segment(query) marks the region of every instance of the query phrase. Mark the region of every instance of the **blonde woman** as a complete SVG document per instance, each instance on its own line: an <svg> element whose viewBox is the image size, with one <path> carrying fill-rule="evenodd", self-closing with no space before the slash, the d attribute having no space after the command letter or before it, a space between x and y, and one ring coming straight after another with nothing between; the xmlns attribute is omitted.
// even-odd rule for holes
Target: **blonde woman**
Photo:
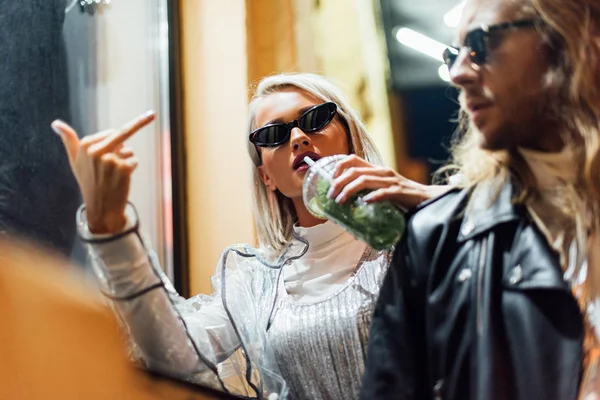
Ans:
<svg viewBox="0 0 600 400"><path fill-rule="evenodd" d="M410 220L403 242L398 246L374 316L362 397L366 399L557 399L599 399L600 393L599 297L600 293L600 2L595 0L467 0L455 45L443 54L453 83L459 87L464 129L454 150L454 160L461 172L458 182L464 188L453 190L419 210Z"/></svg>
<svg viewBox="0 0 600 400"><path fill-rule="evenodd" d="M315 159L336 154L351 154L340 168L333 195L341 202L357 191L367 187L374 189L371 201L390 200L403 207L410 207L431 195L432 189L407 180L387 168L380 167L380 158L362 123L338 89L322 77L308 74L272 75L261 82L250 105L249 124L245 137L253 164L255 214L259 248L235 244L224 251L214 277L214 294L185 300L179 297L160 270L150 248L141 239L133 207L127 205L130 176L136 165L134 155L122 145L124 140L153 119L153 113L143 116L121 130L97 134L79 141L72 129L58 120L53 126L63 139L75 175L81 187L85 204L78 217L81 234L87 240L99 276L120 315L127 325L142 360L151 368L206 382L212 377L221 389L260 398L273 393L295 399L351 399L357 397L364 366L366 341L372 310L383 277L389 265L389 252L373 250L332 223L317 219L308 212L302 200L302 182L308 166L302 161L305 156Z"/></svg>

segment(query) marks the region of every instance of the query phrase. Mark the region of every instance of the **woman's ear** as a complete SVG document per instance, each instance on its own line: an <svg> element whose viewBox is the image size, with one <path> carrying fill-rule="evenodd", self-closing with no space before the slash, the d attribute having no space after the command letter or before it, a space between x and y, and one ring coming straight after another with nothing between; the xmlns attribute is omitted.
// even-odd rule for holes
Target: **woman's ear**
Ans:
<svg viewBox="0 0 600 400"><path fill-rule="evenodd" d="M257 167L261 179L267 188L271 191L276 191L277 189L275 183L268 173L266 171L264 167L264 165L261 165Z"/></svg>

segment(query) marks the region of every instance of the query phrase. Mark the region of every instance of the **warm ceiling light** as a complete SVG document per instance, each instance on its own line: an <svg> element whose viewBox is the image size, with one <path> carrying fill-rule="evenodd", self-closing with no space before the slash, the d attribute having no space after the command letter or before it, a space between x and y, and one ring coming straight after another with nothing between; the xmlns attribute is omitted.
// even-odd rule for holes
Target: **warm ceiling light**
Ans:
<svg viewBox="0 0 600 400"><path fill-rule="evenodd" d="M398 29L395 36L399 43L418 51L439 61L443 62L442 55L447 46L411 29L403 27Z"/></svg>

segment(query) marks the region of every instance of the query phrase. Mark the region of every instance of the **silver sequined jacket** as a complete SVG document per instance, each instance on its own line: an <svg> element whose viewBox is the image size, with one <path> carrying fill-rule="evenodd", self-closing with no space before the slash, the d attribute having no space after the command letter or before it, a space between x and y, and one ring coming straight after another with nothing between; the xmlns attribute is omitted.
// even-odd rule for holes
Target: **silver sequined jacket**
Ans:
<svg viewBox="0 0 600 400"><path fill-rule="evenodd" d="M315 303L302 303L290 298L283 287L280 273L283 265L301 257L310 245L296 236L276 258L267 258L260 250L247 245L235 245L224 250L212 280L214 292L211 296L199 295L186 300L178 295L160 267L153 252L140 236L136 224L118 237L86 238L87 227L84 213L81 209L77 217L80 233L89 243L88 248L95 271L107 296L113 300L112 305L128 331L136 357L148 367L237 394L254 398L305 399L357 399L366 356L367 335L375 302L390 259L390 252L378 252L367 247L352 276L342 288L327 298Z"/></svg>

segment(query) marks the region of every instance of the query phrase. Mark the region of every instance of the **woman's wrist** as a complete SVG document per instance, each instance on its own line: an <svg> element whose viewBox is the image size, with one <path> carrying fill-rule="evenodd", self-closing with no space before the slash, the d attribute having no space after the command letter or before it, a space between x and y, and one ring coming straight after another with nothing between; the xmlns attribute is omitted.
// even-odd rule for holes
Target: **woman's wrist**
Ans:
<svg viewBox="0 0 600 400"><path fill-rule="evenodd" d="M439 196L443 194L448 191L451 187L452 186L446 185L423 185L425 186L424 193L424 199L423 201L431 199Z"/></svg>
<svg viewBox="0 0 600 400"><path fill-rule="evenodd" d="M95 218L88 213L87 217L88 229L91 234L117 234L123 231L127 224L127 218L125 213L111 215L107 215L97 218Z"/></svg>

